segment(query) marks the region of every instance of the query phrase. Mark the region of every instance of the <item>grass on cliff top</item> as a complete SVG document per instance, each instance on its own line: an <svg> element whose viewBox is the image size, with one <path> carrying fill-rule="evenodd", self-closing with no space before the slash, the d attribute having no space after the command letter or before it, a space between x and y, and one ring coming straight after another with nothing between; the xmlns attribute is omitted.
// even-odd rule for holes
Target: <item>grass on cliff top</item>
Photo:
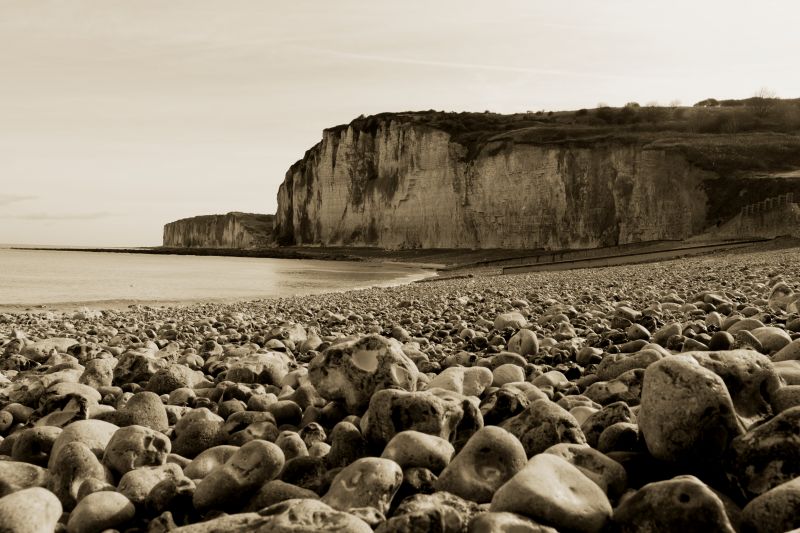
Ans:
<svg viewBox="0 0 800 533"><path fill-rule="evenodd" d="M375 134L385 122L396 121L430 127L448 133L453 141L467 147L467 159L472 159L490 143L565 144L589 146L600 142L660 143L660 148L681 150L699 166L719 172L788 168L800 165L798 153L800 135L800 99L788 100L755 97L744 100L705 100L692 107L678 107L640 106L633 102L621 108L602 107L572 111L546 112L540 111L506 115L488 112L480 113L467 112L455 113L434 111L383 113L367 117L361 116L350 123L328 129L335 132L351 127L358 131ZM754 134L774 134L762 136Z"/></svg>

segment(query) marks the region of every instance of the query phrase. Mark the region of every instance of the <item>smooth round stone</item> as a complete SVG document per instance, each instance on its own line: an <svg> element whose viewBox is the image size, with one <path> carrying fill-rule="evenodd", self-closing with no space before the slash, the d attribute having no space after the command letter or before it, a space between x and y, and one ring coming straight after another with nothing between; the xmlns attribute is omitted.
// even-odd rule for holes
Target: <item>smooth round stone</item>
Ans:
<svg viewBox="0 0 800 533"><path fill-rule="evenodd" d="M578 405L569 410L569 412L581 426L593 415L599 411L599 409L592 407L584 405Z"/></svg>
<svg viewBox="0 0 800 533"><path fill-rule="evenodd" d="M776 353L771 356L771 361L776 362L791 360L800 360L800 338L794 340L785 346Z"/></svg>
<svg viewBox="0 0 800 533"><path fill-rule="evenodd" d="M519 329L524 327L528 322L526 318L519 312L510 312L497 315L493 323L493 328L498 331L508 328Z"/></svg>
<svg viewBox="0 0 800 533"><path fill-rule="evenodd" d="M480 396L492 383L493 377L491 369L483 367L468 367L454 366L445 369L430 381L426 388L439 388L470 396Z"/></svg>
<svg viewBox="0 0 800 533"><path fill-rule="evenodd" d="M622 533L631 533L645 531L716 531L730 533L734 532L722 501L709 487L693 476L681 476L668 480L655 482L646 485L630 496L623 499L619 506L614 510L613 520L616 530Z"/></svg>
<svg viewBox="0 0 800 533"><path fill-rule="evenodd" d="M172 530L173 533L246 533L257 531L276 533L308 533L321 532L372 533L372 529L368 524L349 513L338 511L316 499L291 499L266 508L256 513L243 513L227 515L204 522L189 525Z"/></svg>
<svg viewBox="0 0 800 533"><path fill-rule="evenodd" d="M525 370L521 367L512 363L508 363L499 366L492 371L493 379L492 386L501 387L506 384L525 381Z"/></svg>
<svg viewBox="0 0 800 533"><path fill-rule="evenodd" d="M198 455L187 465L183 469L185 475L192 479L201 479L207 476L214 468L225 463L239 448L238 446L224 445L220 445L205 450Z"/></svg>
<svg viewBox="0 0 800 533"><path fill-rule="evenodd" d="M548 400L536 400L530 404L528 408L520 414L501 423L500 427L510 432L522 443L528 457L532 457L542 452L551 446L563 442L585 444L586 440L578 422L571 414L556 404Z"/></svg>
<svg viewBox="0 0 800 533"><path fill-rule="evenodd" d="M764 327L764 323L759 320L754 318L744 318L729 326L725 330L732 335L734 335L739 331L752 331L758 328Z"/></svg>
<svg viewBox="0 0 800 533"><path fill-rule="evenodd" d="M117 487L117 491L126 497L137 506L143 506L148 495L156 485L167 479L179 480L184 478L183 472L178 465L171 463L167 463L161 466L145 467L140 467L130 471L122 476Z"/></svg>
<svg viewBox="0 0 800 533"><path fill-rule="evenodd" d="M749 502L742 511L743 530L761 533L767 533L779 531L789 531L800 527L800 478L796 478L769 490Z"/></svg>
<svg viewBox="0 0 800 533"><path fill-rule="evenodd" d="M751 332L761 344L766 354L767 353L773 353L779 351L793 341L784 329L768 326L753 329Z"/></svg>
<svg viewBox="0 0 800 533"><path fill-rule="evenodd" d="M584 391L584 395L588 397L599 404L604 405L618 401L622 401L630 405L638 405L641 393L642 382L644 375L644 370L639 368L626 371L610 381L599 381L592 384Z"/></svg>
<svg viewBox="0 0 800 533"><path fill-rule="evenodd" d="M155 431L166 432L169 427L168 416L164 405L159 396L152 392L148 391L142 391L133 395L122 409L118 410L114 418L114 422L121 427L126 426L137 425L147 427Z"/></svg>
<svg viewBox="0 0 800 533"><path fill-rule="evenodd" d="M52 448L55 441L62 431L62 429L54 426L41 426L24 429L20 432L13 444L11 456L15 460L43 466L47 466Z"/></svg>
<svg viewBox="0 0 800 533"><path fill-rule="evenodd" d="M84 363L85 370L79 379L79 383L88 385L96 389L102 387L111 386L113 381L113 371L118 361L110 358L105 359L95 358Z"/></svg>
<svg viewBox="0 0 800 533"><path fill-rule="evenodd" d="M615 422L602 431L597 442L596 449L604 453L615 451L628 451L633 452L641 450L643 446L638 425L633 423L623 422Z"/></svg>
<svg viewBox="0 0 800 533"><path fill-rule="evenodd" d="M468 533L483 533L487 532L498 533L558 533L556 529L541 524L527 517L518 514L506 512L487 512L476 515L470 522L468 528Z"/></svg>
<svg viewBox="0 0 800 533"><path fill-rule="evenodd" d="M167 367L156 371L149 380L146 389L159 395L164 394L168 394L174 390L185 387L191 388L197 383L203 380L203 376L202 372L195 371L184 365L180 364L172 364Z"/></svg>
<svg viewBox="0 0 800 533"><path fill-rule="evenodd" d="M508 350L519 354L525 357L537 355L540 349L538 337L535 332L527 329L520 329L509 339L508 346Z"/></svg>
<svg viewBox="0 0 800 533"><path fill-rule="evenodd" d="M607 405L597 412L593 414L581 424L581 428L589 445L596 448L601 434L606 428L615 423L621 422L632 423L636 423L636 417L628 405L623 402L617 402Z"/></svg>
<svg viewBox="0 0 800 533"><path fill-rule="evenodd" d="M328 491L322 498L323 502L335 509L346 511L363 508L372 508L385 516L389 509L392 499L402 483L403 473L399 465L393 461L387 459L367 457L358 460L341 470L333 480Z"/></svg>
<svg viewBox="0 0 800 533"><path fill-rule="evenodd" d="M11 533L42 533L54 531L57 523L62 513L62 506L58 499L52 492L40 487L33 487L20 490L0 498L0 531Z"/></svg>
<svg viewBox="0 0 800 533"><path fill-rule="evenodd" d="M237 504L241 504L241 499L248 496L264 483L275 478L284 466L285 460L283 453L277 445L266 441L256 440L247 443L240 448L223 464L215 468L199 482L193 496L194 507L199 510L212 509L229 509Z"/></svg>
<svg viewBox="0 0 800 533"><path fill-rule="evenodd" d="M48 472L45 468L24 462L0 460L0 498L14 492L28 488L45 486L48 479Z"/></svg>
<svg viewBox="0 0 800 533"><path fill-rule="evenodd" d="M96 480L104 485L109 483L113 484L114 480L112 474L108 468L104 466L87 445L79 441L73 441L62 448L56 460L49 469L50 475L48 487L60 500L65 510L69 511L74 507L79 497L79 491L87 480Z"/></svg>
<svg viewBox="0 0 800 533"><path fill-rule="evenodd" d="M712 336L710 340L708 345L709 349L716 351L719 350L727 350L731 349L734 344L735 340L733 336L726 331L716 331Z"/></svg>
<svg viewBox="0 0 800 533"><path fill-rule="evenodd" d="M418 368L403 352L399 342L376 335L370 335L358 339L333 345L311 361L308 367L308 376L310 381L321 395L328 400L343 400L351 414L361 414L368 404L374 392L382 389L393 388L411 391L417 390Z"/></svg>
<svg viewBox="0 0 800 533"><path fill-rule="evenodd" d="M86 444L89 448L98 458L102 458L107 445L119 427L114 424L99 420L82 420L71 423L63 429L53 444L48 463L49 467L53 465L61 449L69 443L74 441L78 441Z"/></svg>
<svg viewBox="0 0 800 533"><path fill-rule="evenodd" d="M654 349L643 349L636 353L632 354L610 354L606 355L596 368L596 373L599 378L604 381L613 380L629 370L638 369L645 369L651 364L663 358L663 355L658 351Z"/></svg>
<svg viewBox="0 0 800 533"><path fill-rule="evenodd" d="M790 385L781 387L772 393L771 398L771 405L774 412L779 413L793 407L800 406L800 385Z"/></svg>
<svg viewBox="0 0 800 533"><path fill-rule="evenodd" d="M90 494L81 500L71 513L67 526L68 533L100 533L105 530L118 528L135 517L136 510L133 504L123 495L116 492L102 491Z"/></svg>
<svg viewBox="0 0 800 533"><path fill-rule="evenodd" d="M595 483L608 495L609 499L616 501L622 494L627 486L627 474L623 466L604 454L587 445L561 443L553 446L543 452L559 456L578 468L582 473Z"/></svg>
<svg viewBox="0 0 800 533"><path fill-rule="evenodd" d="M543 453L532 458L523 469L497 490L492 500L490 510L494 512L509 512L521 514L558 530L593 533L600 532L612 515L612 509L606 494L577 468L559 456Z"/></svg>
<svg viewBox="0 0 800 533"><path fill-rule="evenodd" d="M701 366L690 356L681 355L664 358L648 367L645 373L638 423L648 449L654 457L666 461L707 462L709 458L718 457L726 450L731 439L743 433L744 429L736 417L732 400L722 379L717 374Z"/></svg>
<svg viewBox="0 0 800 533"><path fill-rule="evenodd" d="M114 433L106 448L103 458L103 463L114 471L121 475L141 466L162 466L171 450L171 443L165 435L143 426L134 425L121 428Z"/></svg>
<svg viewBox="0 0 800 533"><path fill-rule="evenodd" d="M243 512L254 512L284 501L292 499L318 499L319 497L315 492L280 480L272 480L261 486L257 493L252 496L242 509Z"/></svg>
<svg viewBox="0 0 800 533"><path fill-rule="evenodd" d="M285 459L289 460L295 457L305 456L309 455L308 449L302 438L296 433L292 431L283 431L278 437L275 442L275 443L283 452Z"/></svg>
<svg viewBox="0 0 800 533"><path fill-rule="evenodd" d="M497 489L524 467L527 461L525 449L516 437L507 431L497 426L486 426L476 432L440 475L435 484L437 490L446 491L479 503L488 503Z"/></svg>
<svg viewBox="0 0 800 533"><path fill-rule="evenodd" d="M447 440L440 437L412 430L408 430L396 434L389 442L383 450L381 457L395 462L403 469L418 467L426 468L435 473L441 472L450 462L455 452L453 445Z"/></svg>
<svg viewBox="0 0 800 533"><path fill-rule="evenodd" d="M800 476L800 462L797 458L800 454L800 406L787 409L763 424L752 428L731 442L730 449L729 474L744 492L752 497L762 494L775 487Z"/></svg>
<svg viewBox="0 0 800 533"><path fill-rule="evenodd" d="M173 452L188 458L193 458L203 451L215 445L217 437L225 421L206 407L194 409L182 417L174 426Z"/></svg>
<svg viewBox="0 0 800 533"><path fill-rule="evenodd" d="M773 367L778 376L788 385L800 385L800 360L787 360L773 363Z"/></svg>

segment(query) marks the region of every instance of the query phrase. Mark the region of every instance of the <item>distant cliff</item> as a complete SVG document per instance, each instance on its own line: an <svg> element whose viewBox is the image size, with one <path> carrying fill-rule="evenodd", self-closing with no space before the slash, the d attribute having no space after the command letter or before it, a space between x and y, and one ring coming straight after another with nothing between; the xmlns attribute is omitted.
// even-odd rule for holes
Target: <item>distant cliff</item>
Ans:
<svg viewBox="0 0 800 533"><path fill-rule="evenodd" d="M371 116L323 132L323 139L289 169L278 193L275 235L282 244L400 248L583 248L662 239L681 239L707 231L736 216L745 205L794 190L800 198L800 179L795 175L777 175L772 171L800 168L800 137L782 133L706 134L623 130L616 128L550 126L519 121L520 128L505 127L505 131L478 131L484 124L447 122L434 112Z"/></svg>
<svg viewBox="0 0 800 533"><path fill-rule="evenodd" d="M274 215L255 214L234 212L221 215L207 215L188 218L169 223L164 226L163 247L210 248L248 248L266 246L272 243L272 236Z"/></svg>

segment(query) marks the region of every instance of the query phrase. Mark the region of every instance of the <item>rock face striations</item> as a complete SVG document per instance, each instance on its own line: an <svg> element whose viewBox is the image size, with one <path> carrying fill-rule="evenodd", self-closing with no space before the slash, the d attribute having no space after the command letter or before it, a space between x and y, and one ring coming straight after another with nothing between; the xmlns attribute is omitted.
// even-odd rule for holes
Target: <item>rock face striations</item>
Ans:
<svg viewBox="0 0 800 533"><path fill-rule="evenodd" d="M272 241L274 215L255 214L234 212L221 215L207 215L188 218L169 223L164 226L163 245L167 247L210 248L250 248L269 245Z"/></svg>
<svg viewBox="0 0 800 533"><path fill-rule="evenodd" d="M800 178L769 179L769 187L757 186L754 173L721 171L729 161L718 160L731 147L755 153L766 143L787 142L800 152L798 137L779 134L711 135L624 134L563 128L558 135L536 126L473 138L454 128L443 128L429 118L437 113L380 114L324 131L323 139L290 168L279 190L275 233L280 244L370 246L389 248L587 248L643 241L686 238L710 229L734 216L742 206L764 199L760 196L799 190Z"/></svg>

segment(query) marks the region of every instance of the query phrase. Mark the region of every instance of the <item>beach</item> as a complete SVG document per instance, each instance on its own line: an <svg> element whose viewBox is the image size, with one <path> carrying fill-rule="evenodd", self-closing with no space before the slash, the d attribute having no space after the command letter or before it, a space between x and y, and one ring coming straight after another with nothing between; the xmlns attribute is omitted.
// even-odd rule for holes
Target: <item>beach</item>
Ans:
<svg viewBox="0 0 800 533"><path fill-rule="evenodd" d="M800 428L800 255L797 250L762 247L652 263L566 271L497 275L497 269L471 269L452 279L306 296L166 306L0 313L0 457L0 497L17 494L48 511L42 515L70 531L97 530L96 523L123 531L301 530L290 527L355 531L506 531L513 526L522 531L632 531L645 525L667 529L707 523L722 531L778 530L796 522L783 511L770 512L799 491L791 481L799 472L797 435Z"/></svg>

